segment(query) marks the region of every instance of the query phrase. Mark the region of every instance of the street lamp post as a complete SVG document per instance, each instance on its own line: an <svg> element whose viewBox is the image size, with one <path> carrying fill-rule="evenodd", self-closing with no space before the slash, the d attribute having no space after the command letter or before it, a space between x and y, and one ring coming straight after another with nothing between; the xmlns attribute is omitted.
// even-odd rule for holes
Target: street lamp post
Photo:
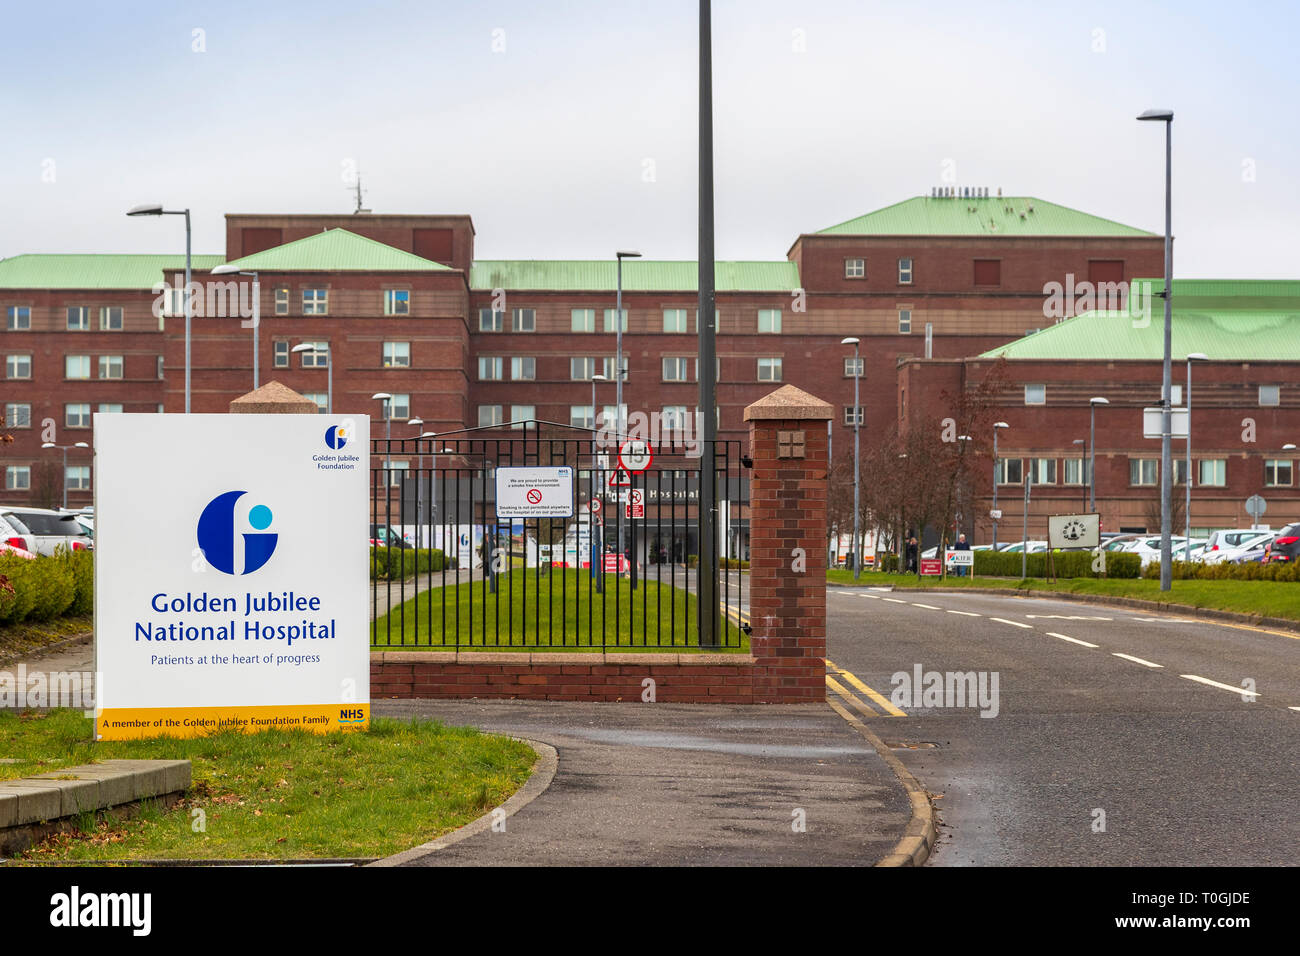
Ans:
<svg viewBox="0 0 1300 956"><path fill-rule="evenodd" d="M1087 467L1088 453L1087 440L1083 439L1074 439L1073 444L1077 446L1084 446L1081 458L1081 470ZM1082 504L1086 509L1087 499L1087 488L1085 483L1083 490L1083 500Z"/></svg>
<svg viewBox="0 0 1300 956"><path fill-rule="evenodd" d="M1203 353L1188 353L1187 360L1186 402L1187 420L1185 479L1185 536L1187 541L1184 554L1190 561L1191 551L1191 499L1192 475L1191 438L1191 405L1192 361L1209 361L1209 356Z"/></svg>
<svg viewBox="0 0 1300 956"><path fill-rule="evenodd" d="M251 276L253 280L252 285L253 313L252 319L253 339L253 386L255 391L259 386L260 379L259 343L260 329L260 280L258 271L244 271L235 266L226 264L215 267L210 271L212 275L227 275L232 274L244 276Z"/></svg>
<svg viewBox="0 0 1300 956"><path fill-rule="evenodd" d="M1172 155L1171 138L1173 111L1166 109L1151 109L1136 117L1140 121L1163 121L1166 127L1164 285L1162 293L1164 301L1164 329L1162 387L1161 501L1161 557L1160 588L1162 592L1171 590L1172 584L1171 500L1172 496L1171 447L1172 410L1171 406L1172 304L1172 216L1171 165Z"/></svg>
<svg viewBox="0 0 1300 956"><path fill-rule="evenodd" d="M372 400L382 401L383 414L385 425L385 436L386 440L385 455L385 482L391 482L391 429L390 406L392 394L384 392L372 394Z"/></svg>
<svg viewBox="0 0 1300 956"><path fill-rule="evenodd" d="M617 251L616 255L617 263L615 324L616 332L616 361L615 365L616 401L615 413L618 424L615 440L621 445L626 426L624 419L622 396L624 375L622 345L623 318L622 297L622 263L624 258L641 258L641 253L633 251ZM618 553L621 558L624 553L624 522L618 522ZM629 556L630 565L635 565L635 554ZM631 579L635 588L635 574L633 570Z"/></svg>
<svg viewBox="0 0 1300 956"><path fill-rule="evenodd" d="M190 209L178 210L165 210L161 204L145 204L133 207L126 214L133 217L140 216L183 215L185 219L186 233L186 254L184 299L185 307L185 414L191 413L191 323L192 317L191 286L191 228Z"/></svg>
<svg viewBox="0 0 1300 956"><path fill-rule="evenodd" d="M52 448L62 449L63 454L62 500L62 508L67 509L67 453L69 448L89 448L89 444L83 441L68 445L60 445L49 442L44 443L40 446L45 449Z"/></svg>
<svg viewBox="0 0 1300 956"><path fill-rule="evenodd" d="M998 473L999 461L997 448L998 442L998 433L1000 429L1010 428L1007 422L996 422L993 426L993 478L992 511L996 513L998 502ZM998 518L992 517L992 549L997 552L997 540Z"/></svg>
<svg viewBox="0 0 1300 956"><path fill-rule="evenodd" d="M325 353L327 362L327 406L326 413L332 415L332 354L330 343L306 342L293 347L291 351L297 353Z"/></svg>
<svg viewBox="0 0 1300 956"><path fill-rule="evenodd" d="M841 345L852 345L854 349L854 484L853 509L853 543L852 548L854 580L860 580L860 466L859 462L860 402L859 393L860 371L860 340L856 337L847 337L841 340Z"/></svg>
<svg viewBox="0 0 1300 956"><path fill-rule="evenodd" d="M1090 428L1088 469L1089 473L1088 479L1089 489L1089 513L1096 512L1095 497L1095 412L1098 405L1109 405L1108 399L1101 397L1091 397L1090 402Z"/></svg>

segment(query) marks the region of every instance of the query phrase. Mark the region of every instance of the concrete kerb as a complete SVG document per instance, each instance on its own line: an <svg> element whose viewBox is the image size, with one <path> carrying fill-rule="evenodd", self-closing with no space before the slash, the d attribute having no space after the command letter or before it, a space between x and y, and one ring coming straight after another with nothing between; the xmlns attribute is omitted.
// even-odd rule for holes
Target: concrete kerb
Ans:
<svg viewBox="0 0 1300 956"><path fill-rule="evenodd" d="M490 828L494 822L494 815L501 811L501 819L509 818L542 794L550 786L558 767L558 752L550 745L533 739L512 737L528 745L536 752L538 758L529 777L521 788L501 805L466 825L432 841L365 865L376 867L399 866L414 862L478 834Z"/></svg>
<svg viewBox="0 0 1300 956"><path fill-rule="evenodd" d="M876 863L877 867L892 867L923 866L933 849L936 836L936 813L929 793L907 769L882 739L875 734L860 720L828 695L826 702L867 740L894 773L907 792L911 806L911 816L902 837L892 852Z"/></svg>

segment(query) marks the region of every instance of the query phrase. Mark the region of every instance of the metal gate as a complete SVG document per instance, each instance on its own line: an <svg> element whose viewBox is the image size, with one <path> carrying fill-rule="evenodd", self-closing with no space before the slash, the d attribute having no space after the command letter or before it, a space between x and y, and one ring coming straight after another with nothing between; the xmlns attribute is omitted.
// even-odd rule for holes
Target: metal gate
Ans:
<svg viewBox="0 0 1300 956"><path fill-rule="evenodd" d="M703 441L670 442L653 446L653 462L646 471L625 473L618 466L618 447L601 432L537 420L416 438L380 438L371 441L371 642L373 646L516 650L581 649L637 650L742 649L747 646L748 464L737 441L713 441L711 457ZM497 471L515 467L570 469L569 514L562 517L520 518L497 515ZM699 541L698 507L701 479L708 473L715 485L717 541ZM705 608L697 598L701 573L712 577L716 605Z"/></svg>

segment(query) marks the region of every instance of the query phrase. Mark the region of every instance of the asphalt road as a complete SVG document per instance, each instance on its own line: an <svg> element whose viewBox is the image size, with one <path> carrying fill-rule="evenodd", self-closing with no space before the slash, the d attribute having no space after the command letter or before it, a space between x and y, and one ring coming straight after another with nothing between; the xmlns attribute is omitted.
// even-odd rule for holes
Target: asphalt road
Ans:
<svg viewBox="0 0 1300 956"><path fill-rule="evenodd" d="M996 596L837 588L828 589L828 649L832 679L878 715L867 721L937 799L942 825L930 865L1246 865L1300 863L1300 821L1295 813L1300 785L1300 641L1293 635L1062 601ZM918 664L923 672L984 673L989 691L997 674L996 716L982 717L978 701L908 696L896 705L907 716L890 716L880 702L854 686L842 670L885 699L895 691L894 674L913 675ZM1250 680L1257 697L1243 697L1243 681Z"/></svg>

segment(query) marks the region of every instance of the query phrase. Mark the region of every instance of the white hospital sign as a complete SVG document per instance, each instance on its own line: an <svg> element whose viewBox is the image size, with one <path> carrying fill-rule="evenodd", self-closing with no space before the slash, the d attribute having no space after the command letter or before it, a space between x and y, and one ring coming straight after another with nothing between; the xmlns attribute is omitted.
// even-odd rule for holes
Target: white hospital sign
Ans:
<svg viewBox="0 0 1300 956"><path fill-rule="evenodd" d="M365 416L104 414L95 416L95 656L101 683L95 702L97 739L196 735L223 729L255 731L274 727L318 731L366 728L369 722L368 552L369 422Z"/></svg>
<svg viewBox="0 0 1300 956"><path fill-rule="evenodd" d="M503 467L496 470L496 513L498 518L529 518L570 517L574 514L573 469L569 467Z"/></svg>

